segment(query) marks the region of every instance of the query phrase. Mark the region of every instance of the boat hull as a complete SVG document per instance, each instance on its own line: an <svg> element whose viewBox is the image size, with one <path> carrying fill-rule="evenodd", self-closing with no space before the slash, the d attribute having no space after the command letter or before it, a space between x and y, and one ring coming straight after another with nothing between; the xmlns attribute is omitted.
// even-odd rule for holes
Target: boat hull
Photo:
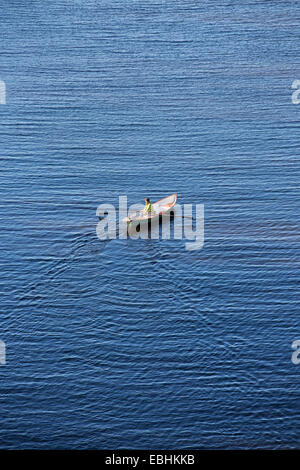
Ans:
<svg viewBox="0 0 300 470"><path fill-rule="evenodd" d="M173 194L153 203L152 206L155 212L150 214L145 213L137 212L123 219L123 222L125 222L129 225L133 227L133 226L137 226L142 224L146 224L150 222L159 220L159 218L170 213L175 205L177 201L177 193Z"/></svg>

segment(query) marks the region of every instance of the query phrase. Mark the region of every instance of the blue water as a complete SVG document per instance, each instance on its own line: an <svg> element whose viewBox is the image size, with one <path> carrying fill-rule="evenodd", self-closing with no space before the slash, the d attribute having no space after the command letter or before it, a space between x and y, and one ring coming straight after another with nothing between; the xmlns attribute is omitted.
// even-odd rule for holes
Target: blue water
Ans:
<svg viewBox="0 0 300 470"><path fill-rule="evenodd" d="M291 363L291 343L300 338L299 303L299 127L300 107L291 103L291 83L300 78L299 61L300 7L297 1L96 0L27 1L2 2L0 76L7 86L6 105L0 105L1 180L0 217L1 306L0 339L6 343L6 365L0 365L0 448L39 449L176 449L299 448L299 415L300 366ZM205 244L201 251L186 251L183 240L114 240L102 243L96 236L96 207L102 203L117 204L119 195L127 195L129 204L141 202L146 195L155 200L177 191L179 203L205 204Z"/></svg>

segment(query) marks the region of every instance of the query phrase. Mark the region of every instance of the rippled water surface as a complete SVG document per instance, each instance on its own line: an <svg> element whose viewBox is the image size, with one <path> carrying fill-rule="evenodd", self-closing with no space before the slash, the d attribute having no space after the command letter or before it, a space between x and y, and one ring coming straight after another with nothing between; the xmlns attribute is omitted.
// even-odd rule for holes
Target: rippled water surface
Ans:
<svg viewBox="0 0 300 470"><path fill-rule="evenodd" d="M299 448L299 407L300 367L291 363L292 341L300 339L299 306L299 106L291 104L291 82L300 78L299 61L300 10L298 1L116 0L62 0L31 2L12 0L2 8L1 27L0 79L6 82L6 105L0 105L1 184L0 213L1 310L0 339L6 342L6 365L0 365L0 448L48 449L179 448ZM102 243L96 236L96 207L102 203L117 204L119 195L127 195L129 204L141 202L146 195L155 200L177 191L180 203L205 204L205 244L201 251L186 251L183 240L114 240Z"/></svg>

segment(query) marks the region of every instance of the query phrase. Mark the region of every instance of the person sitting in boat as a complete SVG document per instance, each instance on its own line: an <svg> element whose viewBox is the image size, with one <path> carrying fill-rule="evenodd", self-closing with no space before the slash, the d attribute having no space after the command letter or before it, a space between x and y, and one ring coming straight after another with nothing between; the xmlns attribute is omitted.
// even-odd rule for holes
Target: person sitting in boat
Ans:
<svg viewBox="0 0 300 470"><path fill-rule="evenodd" d="M149 198L145 198L145 203L144 212L147 213L154 213L155 211L151 203Z"/></svg>

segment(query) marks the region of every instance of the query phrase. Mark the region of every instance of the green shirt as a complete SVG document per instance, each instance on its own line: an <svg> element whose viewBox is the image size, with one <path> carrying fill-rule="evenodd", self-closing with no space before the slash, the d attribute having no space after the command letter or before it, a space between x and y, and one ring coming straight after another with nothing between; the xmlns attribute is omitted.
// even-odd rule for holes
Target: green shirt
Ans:
<svg viewBox="0 0 300 470"><path fill-rule="evenodd" d="M148 213L153 212L155 212L153 207L151 203L152 202L147 202L149 203L146 203L144 210L144 212Z"/></svg>

